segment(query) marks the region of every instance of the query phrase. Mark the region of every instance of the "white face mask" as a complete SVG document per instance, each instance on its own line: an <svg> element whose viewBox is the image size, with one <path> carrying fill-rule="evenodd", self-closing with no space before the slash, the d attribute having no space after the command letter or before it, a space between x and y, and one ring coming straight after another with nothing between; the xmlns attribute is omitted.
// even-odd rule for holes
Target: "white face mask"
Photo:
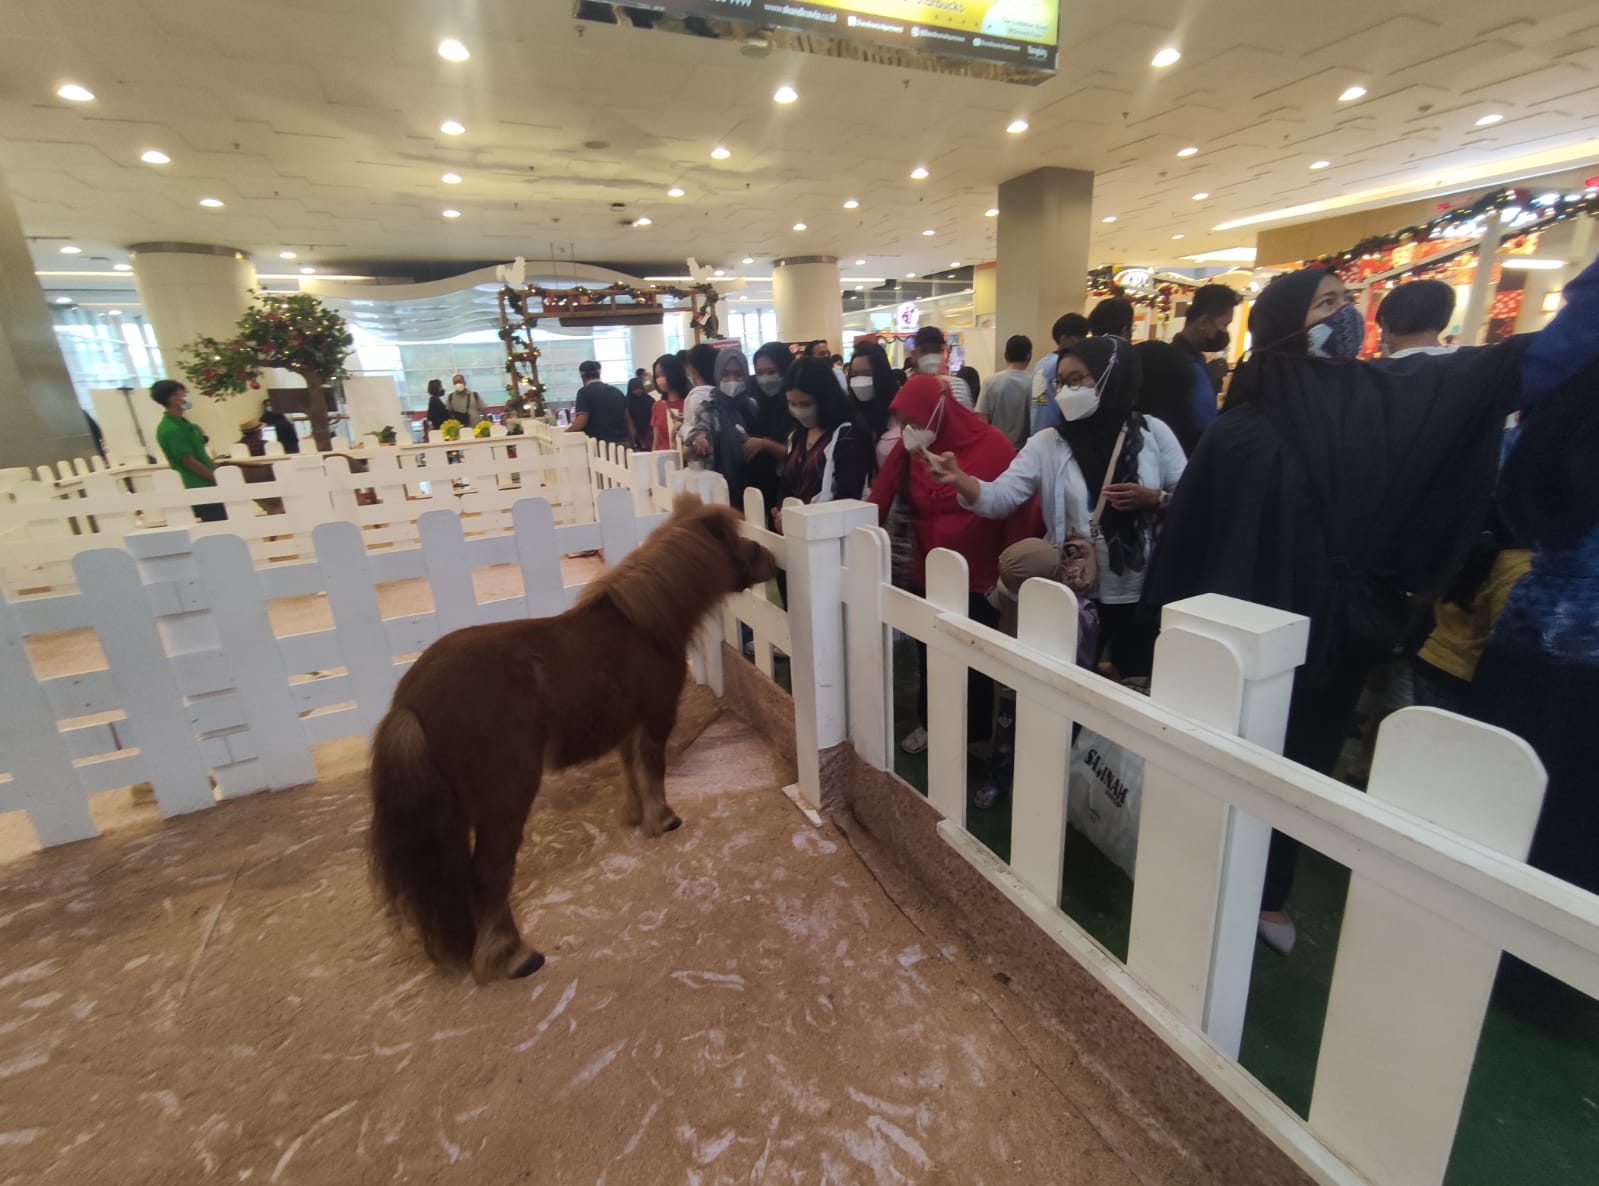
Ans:
<svg viewBox="0 0 1599 1186"><path fill-rule="evenodd" d="M728 379L720 383L719 388L722 393L730 397L734 396L742 386L742 380Z"/></svg>
<svg viewBox="0 0 1599 1186"><path fill-rule="evenodd" d="M791 404L789 408L792 418L802 427L808 429L813 427L817 424L818 416L818 408L813 404L808 406L798 407Z"/></svg>
<svg viewBox="0 0 1599 1186"><path fill-rule="evenodd" d="M875 396L875 380L869 376L856 376L849 380L850 387L856 398L863 402L871 401Z"/></svg>
<svg viewBox="0 0 1599 1186"><path fill-rule="evenodd" d="M937 353L927 353L919 356L917 363L919 372L926 374L937 374L942 360Z"/></svg>
<svg viewBox="0 0 1599 1186"><path fill-rule="evenodd" d="M454 391L460 393L465 392L467 389L465 382L456 382L454 385Z"/></svg>
<svg viewBox="0 0 1599 1186"><path fill-rule="evenodd" d="M913 453L924 453L930 451L936 440L936 432L929 428L908 426L902 429L902 441L906 449Z"/></svg>
<svg viewBox="0 0 1599 1186"><path fill-rule="evenodd" d="M1091 416L1099 409L1100 399L1098 389L1092 385L1087 387L1059 387L1055 401L1066 421L1077 421Z"/></svg>

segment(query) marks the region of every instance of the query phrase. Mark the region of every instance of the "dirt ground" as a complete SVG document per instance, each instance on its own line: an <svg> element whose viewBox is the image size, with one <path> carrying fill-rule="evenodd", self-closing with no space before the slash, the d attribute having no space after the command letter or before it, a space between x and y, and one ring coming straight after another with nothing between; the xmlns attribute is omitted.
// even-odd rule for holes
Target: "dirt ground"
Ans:
<svg viewBox="0 0 1599 1186"><path fill-rule="evenodd" d="M29 856L0 872L0 1183L524 1183L1015 1183L1148 1184L1043 1075L951 959L900 913L833 828L813 829L779 792L786 775L764 744L698 692L685 708L682 737L705 729L669 775L668 794L686 826L656 842L621 827L619 771L612 760L549 780L531 818L513 901L525 932L550 960L532 979L483 988L436 971L378 919L366 881L364 752L355 738L320 748L319 783Z"/></svg>

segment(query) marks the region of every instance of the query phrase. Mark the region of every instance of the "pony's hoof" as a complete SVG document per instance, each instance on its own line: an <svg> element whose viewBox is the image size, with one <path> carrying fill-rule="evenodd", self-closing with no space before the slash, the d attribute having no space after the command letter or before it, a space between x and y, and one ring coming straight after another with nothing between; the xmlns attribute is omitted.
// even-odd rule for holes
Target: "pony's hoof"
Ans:
<svg viewBox="0 0 1599 1186"><path fill-rule="evenodd" d="M668 833L676 830L682 826L683 821L677 815L673 814L664 822L662 829L663 833Z"/></svg>
<svg viewBox="0 0 1599 1186"><path fill-rule="evenodd" d="M515 979L524 978L531 975L540 969L545 963L545 957L541 952L532 951L510 972L510 978Z"/></svg>

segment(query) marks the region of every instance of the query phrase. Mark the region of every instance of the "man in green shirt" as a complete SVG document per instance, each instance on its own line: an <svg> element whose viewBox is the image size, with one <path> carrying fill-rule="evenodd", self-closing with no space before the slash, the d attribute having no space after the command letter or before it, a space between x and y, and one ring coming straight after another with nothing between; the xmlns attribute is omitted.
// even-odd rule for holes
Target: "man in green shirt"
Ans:
<svg viewBox="0 0 1599 1186"><path fill-rule="evenodd" d="M158 445L169 464L179 475L185 488L213 487L217 484L213 462L206 449L207 438L198 426L185 418L183 413L188 406L186 386L176 380L164 379L153 384L150 390L151 398L166 410L155 432ZM193 510L200 521L218 521L227 519L226 507L219 503L196 505Z"/></svg>

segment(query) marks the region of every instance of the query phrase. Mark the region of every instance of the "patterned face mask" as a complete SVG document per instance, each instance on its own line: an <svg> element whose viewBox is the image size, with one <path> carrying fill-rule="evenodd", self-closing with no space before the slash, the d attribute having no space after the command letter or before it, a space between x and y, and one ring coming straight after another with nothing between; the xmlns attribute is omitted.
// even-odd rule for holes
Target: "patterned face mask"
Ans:
<svg viewBox="0 0 1599 1186"><path fill-rule="evenodd" d="M1318 357L1351 359L1357 357L1364 342L1365 324L1360 312L1353 303L1342 306L1322 321L1307 330L1309 353Z"/></svg>

